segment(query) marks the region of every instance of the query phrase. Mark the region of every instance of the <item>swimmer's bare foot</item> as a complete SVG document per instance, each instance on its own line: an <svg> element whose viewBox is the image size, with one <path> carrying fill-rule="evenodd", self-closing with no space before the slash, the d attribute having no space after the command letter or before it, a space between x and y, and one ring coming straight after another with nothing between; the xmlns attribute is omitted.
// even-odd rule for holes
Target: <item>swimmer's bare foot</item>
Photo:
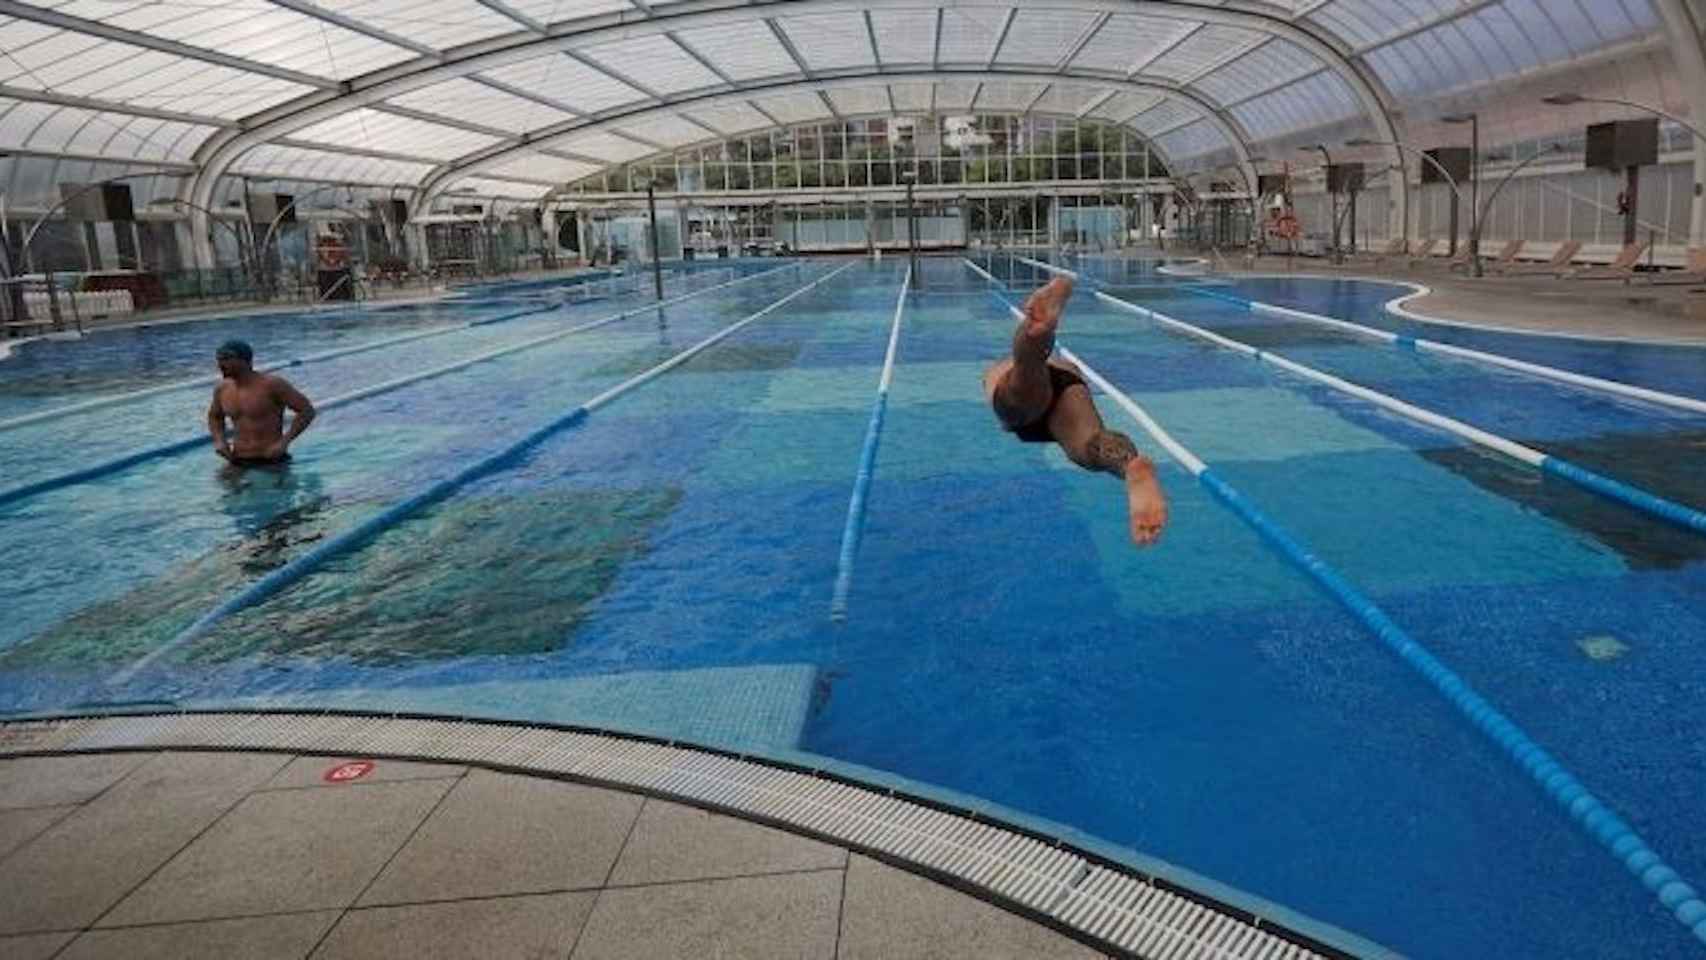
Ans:
<svg viewBox="0 0 1706 960"><path fill-rule="evenodd" d="M1072 281L1065 276L1057 275L1048 283L1031 294L1023 304L1025 336L1035 338L1052 338L1073 289Z"/></svg>
<svg viewBox="0 0 1706 960"><path fill-rule="evenodd" d="M1135 458L1125 464L1124 478L1128 499L1130 531L1134 543L1140 547L1146 547L1156 542L1168 520L1168 510L1166 500L1158 482L1153 465L1147 459Z"/></svg>

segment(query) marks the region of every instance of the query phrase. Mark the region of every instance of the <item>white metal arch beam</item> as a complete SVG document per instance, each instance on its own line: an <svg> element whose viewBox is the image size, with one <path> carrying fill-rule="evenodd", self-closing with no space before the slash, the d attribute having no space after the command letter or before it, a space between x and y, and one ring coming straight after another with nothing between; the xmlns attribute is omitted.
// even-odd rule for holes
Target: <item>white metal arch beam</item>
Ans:
<svg viewBox="0 0 1706 960"><path fill-rule="evenodd" d="M841 72L809 82L793 80L777 82L769 92L808 90L821 94L832 90L911 80L1025 81L1141 93L1161 94L1187 104L1220 133L1232 147L1252 184L1256 175L1249 138L1235 121L1195 92L1162 83L1065 77L1046 69L1031 70L924 68L914 70L866 68ZM526 143L502 143L441 166L426 178L416 196L416 208L423 215L450 184L560 140L645 118L651 115L739 102L756 94L751 87L734 93L715 93L677 99L663 104L647 103L615 108L588 117L568 120L536 132Z"/></svg>
<svg viewBox="0 0 1706 960"><path fill-rule="evenodd" d="M919 0L777 0L757 5L738 0L685 0L647 15L625 12L588 17L555 25L544 34L526 30L462 46L434 57L425 57L313 92L244 120L244 130L223 132L206 142L195 158L203 172L187 189L192 203L212 194L213 184L245 150L348 111L453 78L555 52L569 53L597 44L707 26L748 23L787 15L918 8ZM1141 13L1146 16L1236 26L1288 39L1338 73L1357 96L1382 140L1400 140L1388 95L1367 69L1352 58L1346 47L1276 13L1270 5L1208 6L1181 0L1023 0L1027 11L1051 10L1102 13ZM197 260L212 257L204 229L197 228ZM1395 222L1402 216L1403 190L1396 190ZM1391 148L1391 161L1402 168L1406 162L1401 150ZM938 5L958 6L971 0L938 0Z"/></svg>
<svg viewBox="0 0 1706 960"><path fill-rule="evenodd" d="M1675 67L1680 75L1690 111L1691 122L1697 128L1706 129L1706 3L1695 2L1693 9L1683 0L1655 0L1655 6L1667 28ZM1689 238L1689 246L1706 248L1706 192L1706 142L1696 137L1694 141L1694 179Z"/></svg>

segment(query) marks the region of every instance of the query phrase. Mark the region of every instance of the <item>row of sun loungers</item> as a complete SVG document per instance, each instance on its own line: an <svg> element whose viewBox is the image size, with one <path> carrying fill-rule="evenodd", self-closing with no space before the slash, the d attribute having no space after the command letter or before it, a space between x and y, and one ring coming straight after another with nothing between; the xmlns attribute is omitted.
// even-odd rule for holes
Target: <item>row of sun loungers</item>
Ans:
<svg viewBox="0 0 1706 960"><path fill-rule="evenodd" d="M1611 280L1638 281L1658 285L1706 283L1706 248L1690 248L1686 267L1682 270L1643 272L1637 270L1648 249L1648 243L1627 244L1610 264L1578 266L1573 263L1583 244L1579 241L1567 241L1559 245L1550 258L1542 262L1518 260L1526 241L1512 239L1494 254L1482 257L1485 272L1503 276L1548 276L1576 280ZM1411 246L1401 239L1392 240L1383 250L1353 261L1375 266L1403 264L1409 269L1437 260L1436 252L1441 245L1439 238L1428 238ZM1465 271L1469 269L1470 258L1466 245L1445 264L1450 271Z"/></svg>

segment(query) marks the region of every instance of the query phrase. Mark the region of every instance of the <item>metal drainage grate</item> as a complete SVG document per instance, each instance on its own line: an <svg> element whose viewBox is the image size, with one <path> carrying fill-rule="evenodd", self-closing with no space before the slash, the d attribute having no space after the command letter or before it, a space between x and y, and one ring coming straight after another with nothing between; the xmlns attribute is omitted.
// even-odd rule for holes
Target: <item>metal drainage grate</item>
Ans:
<svg viewBox="0 0 1706 960"><path fill-rule="evenodd" d="M1285 927L1164 881L970 813L868 787L829 774L651 739L558 727L358 713L256 711L77 717L0 723L0 757L123 750L241 750L370 756L453 762L634 790L755 820L870 854L1023 914L1103 951L1154 960L1345 960L1351 955Z"/></svg>

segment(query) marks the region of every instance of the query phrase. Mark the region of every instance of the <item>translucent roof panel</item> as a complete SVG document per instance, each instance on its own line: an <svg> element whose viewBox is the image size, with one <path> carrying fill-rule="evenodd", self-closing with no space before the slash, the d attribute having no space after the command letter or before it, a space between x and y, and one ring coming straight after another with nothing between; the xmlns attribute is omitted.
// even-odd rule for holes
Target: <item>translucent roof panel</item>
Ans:
<svg viewBox="0 0 1706 960"><path fill-rule="evenodd" d="M1006 64L1042 65L1051 66L1063 60L1098 19L1094 13L1062 10L1030 11L1019 9L997 55L997 61Z"/></svg>
<svg viewBox="0 0 1706 960"><path fill-rule="evenodd" d="M425 159L448 161L499 142L495 137L362 108L304 128L292 134L290 139L333 146L418 156Z"/></svg>
<svg viewBox="0 0 1706 960"><path fill-rule="evenodd" d="M597 131L568 134L553 140L552 147L563 151L613 163L624 163L655 152L654 147L607 132Z"/></svg>
<svg viewBox="0 0 1706 960"><path fill-rule="evenodd" d="M828 96L838 112L847 115L885 113L891 112L887 88L881 85L840 88L829 91Z"/></svg>
<svg viewBox="0 0 1706 960"><path fill-rule="evenodd" d="M232 167L230 172L235 174L284 176L316 181L385 184L418 184L433 170L429 164L377 158L275 144L263 144L246 151Z"/></svg>
<svg viewBox="0 0 1706 960"><path fill-rule="evenodd" d="M227 4L181 0L153 3L111 2L104 0L68 0L38 5L118 28L250 60L270 66L333 79L346 79L417 56L414 52L275 5L264 0L233 0Z"/></svg>
<svg viewBox="0 0 1706 960"><path fill-rule="evenodd" d="M1230 111L1252 138L1258 140L1271 138L1360 116L1362 109L1356 95L1336 73L1322 72L1240 104Z"/></svg>
<svg viewBox="0 0 1706 960"><path fill-rule="evenodd" d="M523 29L517 22L470 0L315 0L317 5L406 40L440 50Z"/></svg>
<svg viewBox="0 0 1706 960"><path fill-rule="evenodd" d="M775 76L798 75L797 67L779 41L767 29L756 29L750 24L734 24L682 31L676 34L677 39L710 62L723 74L735 80L747 80Z"/></svg>
<svg viewBox="0 0 1706 960"><path fill-rule="evenodd" d="M1324 64L1298 46L1283 40L1273 39L1202 77L1193 86L1219 104L1232 103L1278 87L1324 68Z"/></svg>
<svg viewBox="0 0 1706 960"><path fill-rule="evenodd" d="M572 115L530 99L523 98L465 78L458 78L395 97L388 102L415 110L516 133L571 119Z"/></svg>
<svg viewBox="0 0 1706 960"><path fill-rule="evenodd" d="M862 16L856 13L800 16L784 18L777 21L810 69L823 70L874 65L875 61L871 41Z"/></svg>
<svg viewBox="0 0 1706 960"><path fill-rule="evenodd" d="M797 123L829 117L830 112L823 102L815 93L803 92L796 92L756 98L753 101L762 111L784 124Z"/></svg>
<svg viewBox="0 0 1706 960"><path fill-rule="evenodd" d="M942 11L941 37L939 43L939 59L945 63L986 63L992 61L996 53L995 47L1009 14L1009 10L999 7L945 7Z"/></svg>
<svg viewBox="0 0 1706 960"><path fill-rule="evenodd" d="M908 63L919 64L930 63L934 55L937 14L935 10L920 10L874 11L871 16L881 58L884 64Z"/></svg>
<svg viewBox="0 0 1706 960"><path fill-rule="evenodd" d="M692 119L725 135L772 127L770 120L757 110L747 105L739 103L729 103L712 106L695 108L684 112Z"/></svg>
<svg viewBox="0 0 1706 960"><path fill-rule="evenodd" d="M312 87L71 32L39 29L37 25L11 19L0 24L0 84L27 90L42 90L70 96L89 97L150 108L236 119L310 92Z"/></svg>
<svg viewBox="0 0 1706 960"><path fill-rule="evenodd" d="M893 83L889 85L892 98L897 110L904 112L926 112L930 110L934 91L934 83Z"/></svg>
<svg viewBox="0 0 1706 960"><path fill-rule="evenodd" d="M484 71L484 75L514 87L537 92L576 109L591 113L614 106L646 100L646 95L598 70L559 54L551 54Z"/></svg>
<svg viewBox="0 0 1706 960"><path fill-rule="evenodd" d="M1096 108L1091 115L1098 118L1119 122L1125 122L1138 114L1153 108L1165 98L1159 94L1128 92L1117 93Z"/></svg>
<svg viewBox="0 0 1706 960"><path fill-rule="evenodd" d="M972 105L973 109L1000 112L1019 112L1024 110L1044 91L1045 83L1017 83L990 81L982 84Z"/></svg>
<svg viewBox="0 0 1706 960"><path fill-rule="evenodd" d="M977 84L969 81L956 80L936 83L935 102L937 111L969 111L973 97L977 90Z"/></svg>
<svg viewBox="0 0 1706 960"><path fill-rule="evenodd" d="M533 153L487 168L485 173L498 178L505 177L566 183L596 173L602 168L596 165L541 153Z"/></svg>
<svg viewBox="0 0 1706 960"><path fill-rule="evenodd" d="M1230 148L1232 145L1214 125L1204 121L1198 121L1156 138L1155 145L1173 162L1178 163L1219 150Z"/></svg>
<svg viewBox="0 0 1706 960"><path fill-rule="evenodd" d="M467 177L454 182L449 188L447 192L451 194L470 194L480 197L497 197L516 198L537 200L553 189L553 185L532 183L488 177ZM452 202L455 198L446 198Z"/></svg>
<svg viewBox="0 0 1706 960"><path fill-rule="evenodd" d="M1134 128L1147 135L1156 135L1198 120L1201 116L1200 111L1193 106L1177 100L1163 99L1159 104L1133 118L1130 122Z"/></svg>
<svg viewBox="0 0 1706 960"><path fill-rule="evenodd" d="M1092 103L1103 92L1097 88L1081 84L1057 83L1052 85L1032 107L1035 111L1058 114L1077 115Z"/></svg>
<svg viewBox="0 0 1706 960"><path fill-rule="evenodd" d="M104 113L49 104L0 98L0 150L9 149L72 153L125 159L189 161L195 151L217 128L110 113Z"/></svg>
<svg viewBox="0 0 1706 960"><path fill-rule="evenodd" d="M654 114L637 120L620 124L615 129L619 132L666 146L677 146L713 138L718 132L679 116L667 114Z"/></svg>
<svg viewBox="0 0 1706 960"><path fill-rule="evenodd" d="M1160 77L1181 83L1188 83L1254 48L1266 39L1266 35L1255 31L1234 27L1211 25L1191 34L1178 44L1147 65L1142 71L1144 75Z"/></svg>
<svg viewBox="0 0 1706 960"><path fill-rule="evenodd" d="M506 6L537 22L549 24L572 20L609 12L634 10L634 6L626 0L504 0Z"/></svg>
<svg viewBox="0 0 1706 960"><path fill-rule="evenodd" d="M716 86L723 81L667 37L654 35L592 46L582 51L587 58L660 95Z"/></svg>
<svg viewBox="0 0 1706 960"><path fill-rule="evenodd" d="M1190 21L1129 15L1118 15L1110 19L1080 51L1072 62L1072 67L1095 70L1102 70L1127 75L1174 46L1198 27Z"/></svg>

